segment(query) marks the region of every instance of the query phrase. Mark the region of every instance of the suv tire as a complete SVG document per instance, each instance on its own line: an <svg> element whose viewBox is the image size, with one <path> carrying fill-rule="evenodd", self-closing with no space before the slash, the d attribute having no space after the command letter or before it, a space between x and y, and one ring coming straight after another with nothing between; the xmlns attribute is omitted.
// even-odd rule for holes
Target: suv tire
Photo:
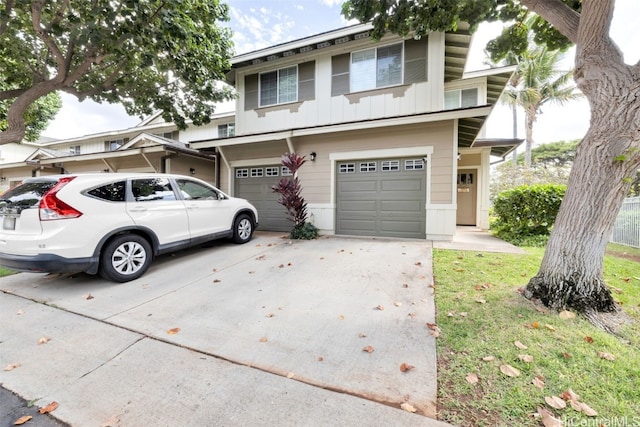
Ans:
<svg viewBox="0 0 640 427"><path fill-rule="evenodd" d="M252 221L248 214L240 214L234 222L233 235L233 242L240 244L248 242L251 238L254 230L254 226Z"/></svg>
<svg viewBox="0 0 640 427"><path fill-rule="evenodd" d="M105 279L121 283L130 281L138 278L144 274L148 268L152 260L152 253L151 246L146 239L136 234L130 233L118 236L109 242L103 249L100 258L100 275Z"/></svg>

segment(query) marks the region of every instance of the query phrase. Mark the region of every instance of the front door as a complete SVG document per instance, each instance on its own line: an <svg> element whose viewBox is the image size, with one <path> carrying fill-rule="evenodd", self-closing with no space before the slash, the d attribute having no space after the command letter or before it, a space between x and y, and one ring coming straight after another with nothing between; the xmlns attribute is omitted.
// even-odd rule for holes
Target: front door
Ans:
<svg viewBox="0 0 640 427"><path fill-rule="evenodd" d="M477 181L477 169L469 169L467 170L459 170L457 176L457 214L456 221L457 225L476 225L476 213L477 199L476 195Z"/></svg>

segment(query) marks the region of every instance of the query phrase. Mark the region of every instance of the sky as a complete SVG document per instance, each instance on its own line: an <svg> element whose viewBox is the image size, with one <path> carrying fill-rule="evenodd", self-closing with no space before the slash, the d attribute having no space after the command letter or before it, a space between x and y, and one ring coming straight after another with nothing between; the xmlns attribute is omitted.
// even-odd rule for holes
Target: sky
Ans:
<svg viewBox="0 0 640 427"><path fill-rule="evenodd" d="M340 12L342 0L271 0L267 2L260 0L226 0L230 7L230 22L226 24L234 31L235 54L240 54L336 29L356 23L346 21ZM110 104L98 104L89 100L80 103L70 95L62 94L63 106L54 120L44 132L43 136L64 139L131 127L140 122L140 117L129 117L121 106ZM572 101L562 106L546 104L534 125L533 137L536 144L581 138L586 133L589 123L589 106L585 99L578 101ZM617 0L611 36L625 54L625 63L637 63L640 59L640 0ZM482 24L474 38L466 71L473 71L484 68L485 55L483 49L487 42L502 30L502 23ZM508 138L513 136L511 111L507 106L497 105L487 123L486 138ZM568 70L573 66L574 51L570 50L561 64L561 69ZM518 118L518 138L524 138L524 114L520 112ZM228 105L217 112L229 111Z"/></svg>

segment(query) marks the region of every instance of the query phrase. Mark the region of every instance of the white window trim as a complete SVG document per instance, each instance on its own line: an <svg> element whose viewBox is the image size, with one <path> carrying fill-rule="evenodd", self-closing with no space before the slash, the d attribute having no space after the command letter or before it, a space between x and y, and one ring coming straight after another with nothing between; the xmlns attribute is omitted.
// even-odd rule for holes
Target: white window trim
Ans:
<svg viewBox="0 0 640 427"><path fill-rule="evenodd" d="M386 44L353 51L350 53L349 64L349 75L350 83L349 81L350 88L352 87L351 80L353 76L352 64L353 58L354 53L364 52L373 49L375 52L376 70L376 74L377 72L378 49L396 45L400 45L401 47L400 60L402 69L401 72L401 79L400 83L377 87L377 83L375 87L354 91L349 90L352 93L364 92L374 90L392 87L400 86L404 84L405 78L405 65L404 61L405 47L404 41L400 42L388 43ZM373 77L377 80L377 75Z"/></svg>

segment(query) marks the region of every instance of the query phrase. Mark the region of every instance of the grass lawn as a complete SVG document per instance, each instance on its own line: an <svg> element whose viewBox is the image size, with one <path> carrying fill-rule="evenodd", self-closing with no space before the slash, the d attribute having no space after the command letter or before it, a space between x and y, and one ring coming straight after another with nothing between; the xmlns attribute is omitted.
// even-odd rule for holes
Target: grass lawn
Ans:
<svg viewBox="0 0 640 427"><path fill-rule="evenodd" d="M596 328L582 317L567 318L523 298L518 291L538 270L543 254L543 248L529 248L526 255L499 254L443 250L433 250L433 259L436 290L437 323L441 331L438 341L438 410L440 419L460 426L541 426L541 417L532 417L539 407L547 409L566 426L640 426L640 262L640 251L612 245L605 260L605 278L619 304L632 320L620 327L619 338ZM598 413L588 418L584 412L574 410L568 401L565 409L554 409L544 398L567 396L568 389L579 395L579 400ZM520 376L508 376L500 370L507 365L518 370Z"/></svg>
<svg viewBox="0 0 640 427"><path fill-rule="evenodd" d="M1 277L13 274L16 272L11 270L10 270L0 267L0 277Z"/></svg>

